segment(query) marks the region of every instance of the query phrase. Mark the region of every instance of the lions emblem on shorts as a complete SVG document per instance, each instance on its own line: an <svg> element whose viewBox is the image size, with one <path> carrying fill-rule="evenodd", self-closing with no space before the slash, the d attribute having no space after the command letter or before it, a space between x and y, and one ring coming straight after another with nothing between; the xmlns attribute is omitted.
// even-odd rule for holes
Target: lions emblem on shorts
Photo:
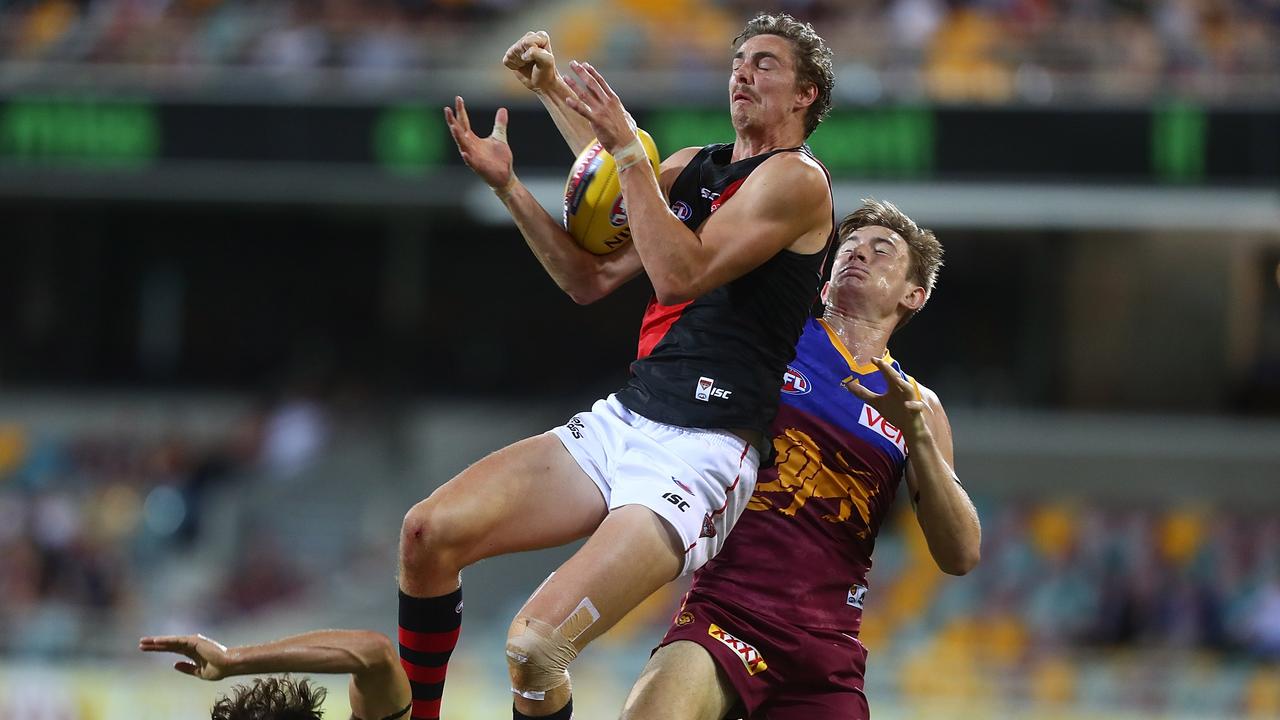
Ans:
<svg viewBox="0 0 1280 720"><path fill-rule="evenodd" d="M693 614L687 611L679 613L675 621L676 627L683 627L693 622L694 618Z"/></svg>

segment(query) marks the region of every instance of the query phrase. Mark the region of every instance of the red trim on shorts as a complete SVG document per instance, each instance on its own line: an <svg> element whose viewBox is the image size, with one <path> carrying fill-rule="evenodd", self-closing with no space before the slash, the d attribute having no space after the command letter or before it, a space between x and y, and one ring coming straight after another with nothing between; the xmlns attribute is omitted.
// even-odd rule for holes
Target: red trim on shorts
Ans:
<svg viewBox="0 0 1280 720"><path fill-rule="evenodd" d="M415 651L426 653L439 653L452 651L456 645L460 632L460 627L447 632L427 633L414 632L401 627L398 630L398 640L400 644Z"/></svg>
<svg viewBox="0 0 1280 720"><path fill-rule="evenodd" d="M728 498L739 482L741 477L741 465L751 445L744 442L744 448L740 457L739 463L740 469L733 482L726 489L726 499L720 508L712 512L713 516L723 513L727 509Z"/></svg>
<svg viewBox="0 0 1280 720"><path fill-rule="evenodd" d="M693 302L692 300L674 305L663 305L657 301L656 296L651 298L644 314L642 321L638 345L637 360L641 360L648 357L682 315L686 307Z"/></svg>

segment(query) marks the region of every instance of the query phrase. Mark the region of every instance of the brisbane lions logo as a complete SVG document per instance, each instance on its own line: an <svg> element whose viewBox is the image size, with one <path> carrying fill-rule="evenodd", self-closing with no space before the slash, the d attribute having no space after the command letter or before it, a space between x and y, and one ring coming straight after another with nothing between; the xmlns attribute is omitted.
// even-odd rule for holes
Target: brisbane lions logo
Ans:
<svg viewBox="0 0 1280 720"><path fill-rule="evenodd" d="M774 510L792 518L813 498L823 501L818 507L832 510L821 516L824 521L838 523L850 521L856 515L859 520L858 537L867 538L870 519L870 504L879 491L869 472L851 467L839 451L833 459L825 459L814 441L805 432L789 427L784 433L775 437L773 443L777 455L776 476L766 481L763 475L748 505L749 510Z"/></svg>

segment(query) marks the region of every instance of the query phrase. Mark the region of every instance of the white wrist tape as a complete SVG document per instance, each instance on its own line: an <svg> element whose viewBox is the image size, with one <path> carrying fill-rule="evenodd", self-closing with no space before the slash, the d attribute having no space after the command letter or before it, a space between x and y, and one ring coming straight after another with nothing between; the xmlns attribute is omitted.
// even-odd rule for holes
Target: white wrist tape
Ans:
<svg viewBox="0 0 1280 720"><path fill-rule="evenodd" d="M512 172L508 180L503 186L492 188L498 198L505 201L515 188L519 181L514 172Z"/></svg>
<svg viewBox="0 0 1280 720"><path fill-rule="evenodd" d="M648 161L648 156L638 136L633 136L632 140L617 151L612 154L619 172L629 167Z"/></svg>

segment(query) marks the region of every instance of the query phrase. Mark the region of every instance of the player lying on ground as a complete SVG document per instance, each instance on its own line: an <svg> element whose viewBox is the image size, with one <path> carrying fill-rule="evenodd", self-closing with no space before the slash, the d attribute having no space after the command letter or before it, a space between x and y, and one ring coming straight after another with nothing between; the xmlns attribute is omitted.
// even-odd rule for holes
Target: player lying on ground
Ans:
<svg viewBox="0 0 1280 720"><path fill-rule="evenodd" d="M400 665L394 646L386 636L372 631L346 630L319 630L262 644L229 648L202 635L144 637L139 640L139 649L145 652L168 652L186 656L173 665L178 672L211 681L237 676L276 673L325 673L350 674L349 697L353 720L397 720L409 716L411 694L409 681ZM211 720L319 720L326 690L312 686L308 680L285 677L266 677L236 687L231 695L219 699L212 708Z"/></svg>
<svg viewBox="0 0 1280 720"><path fill-rule="evenodd" d="M403 523L400 554L401 654L414 686L414 718L435 716L461 607L460 570L483 558L591 538L525 604L510 627L507 650L515 717L570 718L572 706L567 668L578 652L659 587L713 557L752 492L765 430L776 409L779 385L820 284L822 260L835 232L829 179L803 143L829 107L832 82L830 52L811 28L788 18L763 17L752 20L739 38L726 91L735 136L733 144L683 149L667 159L656 177L622 103L601 75L588 65L574 64L574 92L548 99L568 129L599 141L616 159L633 240L626 248L601 257L583 251L516 178L506 137L506 110L499 109L491 137L475 136L461 98L444 114L466 165L499 194L527 242L552 278L577 302L592 302L643 272L655 288L641 328L641 348L626 385L564 426L513 445L477 462L410 510Z"/></svg>
<svg viewBox="0 0 1280 720"><path fill-rule="evenodd" d="M806 327L784 382L781 407L769 431L779 460L763 471L747 510L720 553L696 573L690 591L626 703L623 718L662 718L666 720L718 720L727 716L781 720L864 720L870 716L863 682L867 652L858 639L875 538L903 477L929 549L941 570L960 576L978 563L981 532L976 511L954 473L951 428L937 395L908 376L886 350L890 335L918 312L932 292L943 251L937 240L890 204L869 201L842 222L831 278L824 289L825 312Z"/></svg>

